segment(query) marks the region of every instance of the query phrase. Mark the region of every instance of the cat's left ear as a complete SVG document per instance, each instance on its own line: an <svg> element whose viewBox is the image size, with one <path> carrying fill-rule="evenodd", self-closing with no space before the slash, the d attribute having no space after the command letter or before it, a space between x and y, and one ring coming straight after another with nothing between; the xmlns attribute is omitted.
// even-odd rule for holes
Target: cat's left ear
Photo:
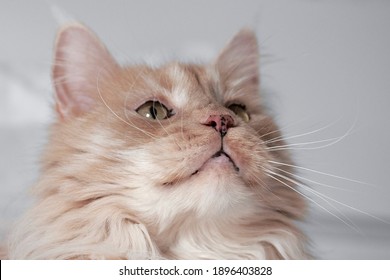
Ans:
<svg viewBox="0 0 390 280"><path fill-rule="evenodd" d="M118 66L108 51L95 34L83 25L77 23L73 23L63 27L58 33L55 48L55 52L52 73L56 96L56 109L61 119L80 116L91 109L97 103L99 96L98 90L99 81L104 80L105 77L114 71Z"/></svg>
<svg viewBox="0 0 390 280"><path fill-rule="evenodd" d="M243 29L234 37L222 51L215 62L215 66L219 76L220 84L224 93L229 92L234 92L238 95L246 94L254 94L258 95L259 89L259 53L257 39L255 33L248 29Z"/></svg>

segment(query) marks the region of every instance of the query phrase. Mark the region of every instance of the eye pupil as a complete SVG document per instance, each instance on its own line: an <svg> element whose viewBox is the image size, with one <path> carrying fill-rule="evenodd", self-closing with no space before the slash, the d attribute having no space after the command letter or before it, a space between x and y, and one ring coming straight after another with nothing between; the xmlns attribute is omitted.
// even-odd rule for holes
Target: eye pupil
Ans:
<svg viewBox="0 0 390 280"><path fill-rule="evenodd" d="M157 118L157 111L155 107L153 106L151 106L150 109L150 113L152 118L155 119Z"/></svg>

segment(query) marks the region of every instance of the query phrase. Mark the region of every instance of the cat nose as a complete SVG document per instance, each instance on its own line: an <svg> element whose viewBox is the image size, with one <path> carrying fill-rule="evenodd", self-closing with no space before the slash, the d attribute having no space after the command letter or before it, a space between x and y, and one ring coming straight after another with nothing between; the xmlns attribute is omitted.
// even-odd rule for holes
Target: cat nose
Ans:
<svg viewBox="0 0 390 280"><path fill-rule="evenodd" d="M234 126L234 119L229 115L225 115L221 114L223 115L210 115L209 117L204 124L205 125L210 126L220 133L223 138L226 135L227 131L229 128Z"/></svg>

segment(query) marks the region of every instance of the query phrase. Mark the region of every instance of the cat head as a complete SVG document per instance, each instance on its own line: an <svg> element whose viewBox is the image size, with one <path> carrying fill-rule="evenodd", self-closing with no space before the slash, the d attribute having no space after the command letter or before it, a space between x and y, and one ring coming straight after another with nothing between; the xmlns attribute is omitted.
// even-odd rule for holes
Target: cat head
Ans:
<svg viewBox="0 0 390 280"><path fill-rule="evenodd" d="M131 209L133 219L147 225L157 225L153 230L162 232L164 227L172 227L174 221L186 219L216 219L220 221L260 214L264 211L282 214L287 217L300 217L305 205L289 180L273 176L275 162L289 163L289 156L281 151L272 150L272 146L281 144L280 132L272 118L265 110L260 92L258 47L255 34L247 29L240 31L209 65L200 65L175 62L156 67L144 65L122 66L115 61L106 48L92 32L82 25L74 24L64 27L59 33L56 41L53 72L57 116L44 162L44 170L55 173L55 178L62 178L61 182L41 190L42 195L61 194L76 202L85 203L98 199L116 196L124 209Z"/></svg>

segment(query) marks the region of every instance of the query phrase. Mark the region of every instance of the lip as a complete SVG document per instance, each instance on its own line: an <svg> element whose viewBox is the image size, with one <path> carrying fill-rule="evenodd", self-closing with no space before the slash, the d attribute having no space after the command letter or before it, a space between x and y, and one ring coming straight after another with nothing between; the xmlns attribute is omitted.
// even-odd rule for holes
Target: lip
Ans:
<svg viewBox="0 0 390 280"><path fill-rule="evenodd" d="M222 156L226 156L233 165L234 169L238 172L239 171L239 167L238 167L230 156L231 155L228 155L225 151L221 150L219 151L212 156L212 158L216 158Z"/></svg>
<svg viewBox="0 0 390 280"><path fill-rule="evenodd" d="M222 150L220 150L213 155L198 169L194 172L191 174L193 175L197 174L210 160L216 159L220 157L226 157L231 164L232 164L235 171L238 172L239 172L240 169L239 168L235 163L233 159L224 151Z"/></svg>

